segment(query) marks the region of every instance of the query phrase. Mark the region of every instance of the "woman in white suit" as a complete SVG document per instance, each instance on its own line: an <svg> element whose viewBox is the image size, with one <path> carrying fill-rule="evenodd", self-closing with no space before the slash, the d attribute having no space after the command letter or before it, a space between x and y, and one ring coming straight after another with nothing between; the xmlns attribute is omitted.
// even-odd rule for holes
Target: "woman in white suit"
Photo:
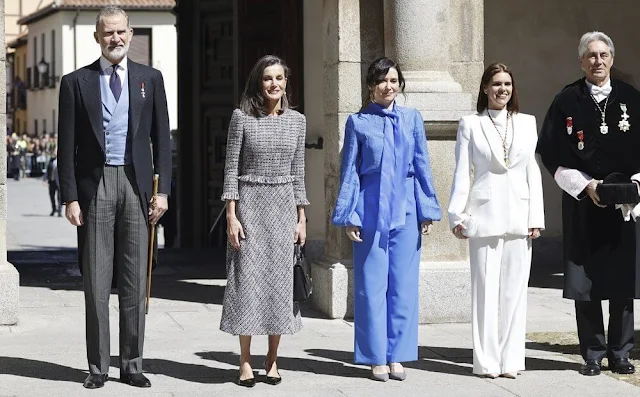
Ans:
<svg viewBox="0 0 640 397"><path fill-rule="evenodd" d="M518 372L525 369L525 341L527 290L531 261L531 239L537 238L544 227L543 193L540 171L535 158L537 139L536 121L534 116L519 113L518 100L512 73L505 64L495 63L487 68L482 76L477 105L478 113L463 117L459 123L456 146L456 167L448 211L451 229L457 238L469 240L472 294L473 373L492 378L500 376L514 378Z"/></svg>

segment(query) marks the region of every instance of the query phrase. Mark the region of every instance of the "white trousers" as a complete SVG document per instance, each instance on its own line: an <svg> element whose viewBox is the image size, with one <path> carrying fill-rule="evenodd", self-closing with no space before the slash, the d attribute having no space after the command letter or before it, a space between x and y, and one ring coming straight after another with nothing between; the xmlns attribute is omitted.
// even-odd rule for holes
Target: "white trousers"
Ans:
<svg viewBox="0 0 640 397"><path fill-rule="evenodd" d="M525 346L527 291L531 262L531 241L527 237L509 235L496 237L469 238L472 293L473 372L477 374L495 373L500 374L517 372L525 369Z"/></svg>

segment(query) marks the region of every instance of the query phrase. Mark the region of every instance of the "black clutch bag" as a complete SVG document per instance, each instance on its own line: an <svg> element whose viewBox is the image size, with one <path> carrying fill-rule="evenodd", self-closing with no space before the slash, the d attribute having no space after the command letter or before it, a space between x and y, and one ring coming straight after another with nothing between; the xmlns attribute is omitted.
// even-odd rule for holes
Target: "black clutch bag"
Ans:
<svg viewBox="0 0 640 397"><path fill-rule="evenodd" d="M625 175L620 173L613 173L604 178L603 182L597 186L596 191L600 199L600 204L604 205L629 204L635 204L640 201L640 197L638 191L638 185Z"/></svg>
<svg viewBox="0 0 640 397"><path fill-rule="evenodd" d="M294 248L293 284L293 298L294 302L302 302L307 301L312 293L312 285L310 275L309 263L304 254L304 249L299 243L295 243Z"/></svg>

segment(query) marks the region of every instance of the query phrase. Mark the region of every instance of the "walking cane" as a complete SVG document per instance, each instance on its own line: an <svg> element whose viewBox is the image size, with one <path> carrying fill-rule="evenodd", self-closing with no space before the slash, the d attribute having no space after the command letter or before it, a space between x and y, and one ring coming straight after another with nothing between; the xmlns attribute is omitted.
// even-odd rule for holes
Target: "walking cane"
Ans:
<svg viewBox="0 0 640 397"><path fill-rule="evenodd" d="M148 267L147 282L146 305L146 314L148 314L149 308L150 295L152 272L152 267L154 247L155 233L155 223L151 223L149 227L150 228L149 243ZM155 200L158 192L159 174L154 174L153 181L153 197L151 205L154 206L155 204Z"/></svg>
<svg viewBox="0 0 640 397"><path fill-rule="evenodd" d="M227 205L226 201L222 209L219 213L216 219L212 225L209 232L209 237L217 225L221 217L226 210L227 206Z"/></svg>

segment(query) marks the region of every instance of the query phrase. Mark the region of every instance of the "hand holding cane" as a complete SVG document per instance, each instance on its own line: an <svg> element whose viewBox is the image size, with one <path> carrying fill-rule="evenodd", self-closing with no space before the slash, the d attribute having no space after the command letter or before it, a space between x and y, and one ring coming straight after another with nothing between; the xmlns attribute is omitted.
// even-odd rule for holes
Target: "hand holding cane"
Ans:
<svg viewBox="0 0 640 397"><path fill-rule="evenodd" d="M154 247L155 237L155 223L150 223L149 228L149 247L147 275L147 282L146 305L146 313L148 314L149 309L150 293L151 287L152 267ZM153 193L151 205L152 207L155 206L155 202L158 192L159 175L154 173L153 182Z"/></svg>

